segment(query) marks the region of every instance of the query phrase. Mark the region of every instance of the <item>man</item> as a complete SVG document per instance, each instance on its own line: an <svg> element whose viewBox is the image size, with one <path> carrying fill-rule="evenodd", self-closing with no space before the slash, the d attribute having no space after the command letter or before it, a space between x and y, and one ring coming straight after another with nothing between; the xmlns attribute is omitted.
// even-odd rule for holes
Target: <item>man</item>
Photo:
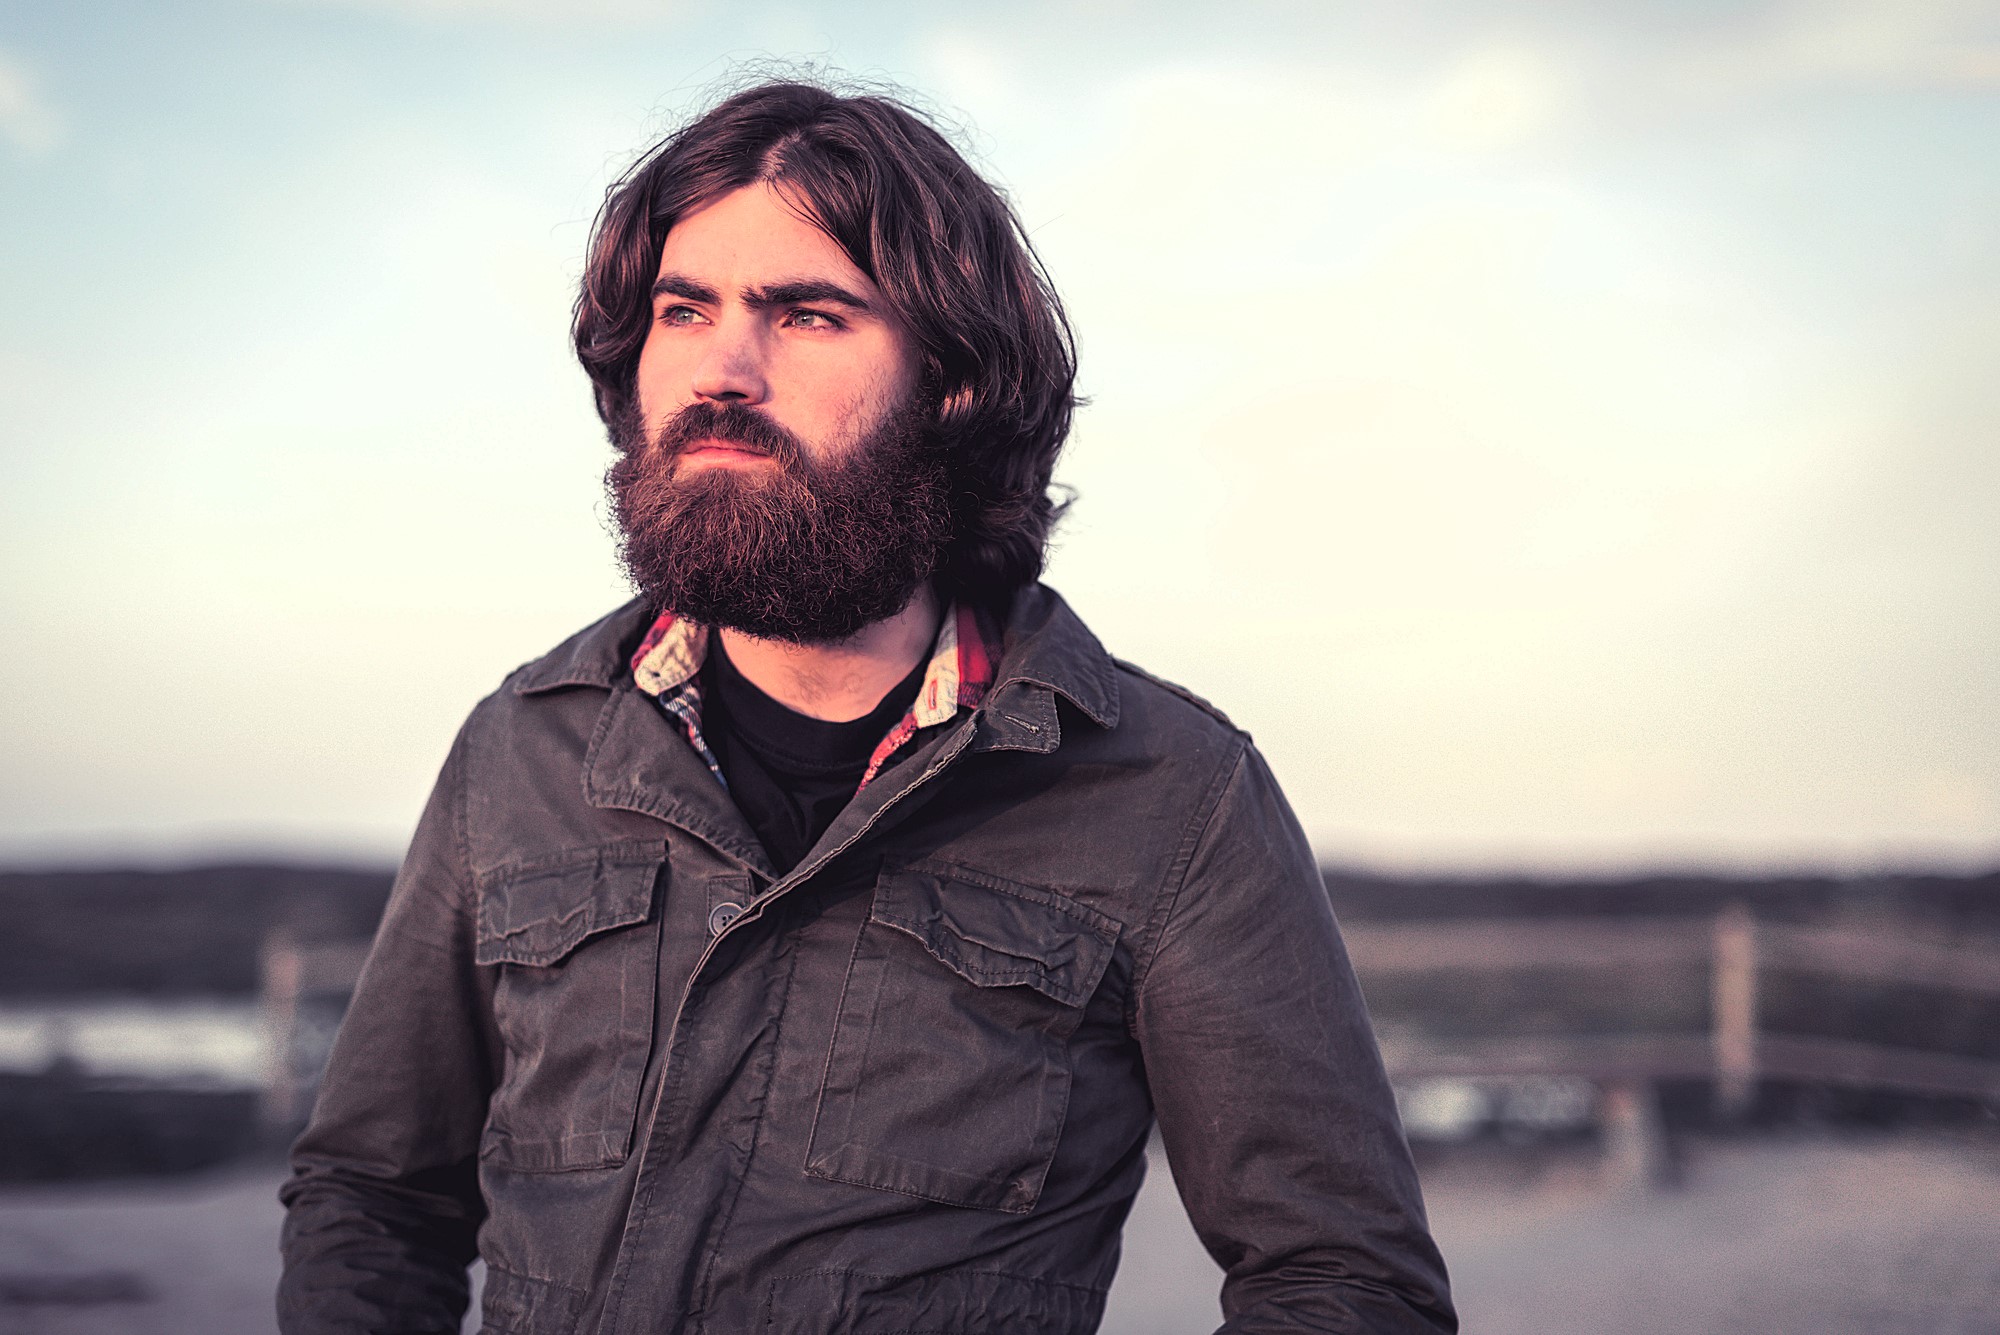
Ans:
<svg viewBox="0 0 2000 1335"><path fill-rule="evenodd" d="M609 479L639 599L519 671L473 712L452 749L395 888L288 1182L281 1317L287 1332L456 1331L475 1253L486 1260L485 1330L500 1332L1086 1332L1096 1328L1155 1116L1193 1222L1222 1267L1228 1331L1449 1331L1456 1327L1395 1111L1310 850L1250 740L1202 701L1112 659L1038 575L1051 524L1050 474L1070 421L1074 364L1064 316L1006 203L933 130L893 102L780 83L738 94L660 145L611 193L594 236L574 332L618 454Z"/></svg>

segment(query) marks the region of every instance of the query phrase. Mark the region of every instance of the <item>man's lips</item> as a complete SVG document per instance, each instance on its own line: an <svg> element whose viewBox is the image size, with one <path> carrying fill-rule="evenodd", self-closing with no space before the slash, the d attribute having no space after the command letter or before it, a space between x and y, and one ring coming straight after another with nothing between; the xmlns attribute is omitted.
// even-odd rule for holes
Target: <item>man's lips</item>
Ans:
<svg viewBox="0 0 2000 1335"><path fill-rule="evenodd" d="M681 457L684 461L732 465L747 465L770 460L771 456L766 452L739 442L710 439L703 439L692 442L681 450Z"/></svg>

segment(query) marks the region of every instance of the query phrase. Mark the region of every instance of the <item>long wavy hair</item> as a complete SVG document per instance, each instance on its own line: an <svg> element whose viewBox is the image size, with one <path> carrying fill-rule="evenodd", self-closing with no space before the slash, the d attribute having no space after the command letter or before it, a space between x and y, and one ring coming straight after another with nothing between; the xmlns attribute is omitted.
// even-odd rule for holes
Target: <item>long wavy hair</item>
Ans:
<svg viewBox="0 0 2000 1335"><path fill-rule="evenodd" d="M1076 408L1074 341L1061 304L1012 207L935 129L893 97L845 96L807 82L773 82L737 93L655 145L610 189L594 228L572 328L576 353L593 382L598 413L609 426L636 413L635 374L652 314L651 290L667 232L686 214L737 188L764 181L778 187L874 282L912 335L923 360L920 382L935 404L935 428L950 450L953 533L939 569L951 591L977 599L1002 597L1040 576L1050 533L1067 503L1051 497L1052 472Z"/></svg>

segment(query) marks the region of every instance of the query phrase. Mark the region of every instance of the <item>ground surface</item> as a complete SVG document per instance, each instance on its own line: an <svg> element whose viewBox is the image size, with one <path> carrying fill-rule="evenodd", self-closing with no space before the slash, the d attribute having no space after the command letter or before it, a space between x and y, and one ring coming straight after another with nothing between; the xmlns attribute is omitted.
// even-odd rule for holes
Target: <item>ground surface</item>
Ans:
<svg viewBox="0 0 2000 1335"><path fill-rule="evenodd" d="M1680 1188L1640 1194L1601 1182L1590 1157L1456 1160L1437 1164L1426 1177L1435 1228L1453 1271L1468 1335L1737 1335L2000 1335L2000 1137L1710 1142L1689 1147ZM175 1183L0 1190L0 1335L250 1335L271 1330L270 1291L276 1274L277 1169L263 1165ZM1216 1271L1192 1235L1164 1170L1158 1166L1135 1211L1105 1335L1199 1335L1217 1324Z"/></svg>

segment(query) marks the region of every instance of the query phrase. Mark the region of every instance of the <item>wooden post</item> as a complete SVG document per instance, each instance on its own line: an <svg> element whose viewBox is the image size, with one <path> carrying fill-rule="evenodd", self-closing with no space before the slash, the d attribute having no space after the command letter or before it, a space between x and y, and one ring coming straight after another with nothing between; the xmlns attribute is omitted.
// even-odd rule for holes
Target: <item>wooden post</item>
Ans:
<svg viewBox="0 0 2000 1335"><path fill-rule="evenodd" d="M1746 905L1736 901L1721 910L1714 925L1712 980L1712 1043L1715 1065L1714 1108L1719 1117L1734 1120L1748 1113L1755 1099L1757 1071L1756 1036L1757 1020L1757 946L1755 921Z"/></svg>
<svg viewBox="0 0 2000 1335"><path fill-rule="evenodd" d="M292 1052L303 973L302 953L282 930L267 937L260 959L260 997L265 1033L265 1085L261 1108L262 1120L269 1130L290 1133L303 1112L300 1085L293 1069Z"/></svg>
<svg viewBox="0 0 2000 1335"><path fill-rule="evenodd" d="M1674 1167L1653 1083L1641 1077L1613 1079L1601 1088L1600 1119L1604 1140L1603 1181L1612 1190L1637 1195L1674 1183Z"/></svg>

